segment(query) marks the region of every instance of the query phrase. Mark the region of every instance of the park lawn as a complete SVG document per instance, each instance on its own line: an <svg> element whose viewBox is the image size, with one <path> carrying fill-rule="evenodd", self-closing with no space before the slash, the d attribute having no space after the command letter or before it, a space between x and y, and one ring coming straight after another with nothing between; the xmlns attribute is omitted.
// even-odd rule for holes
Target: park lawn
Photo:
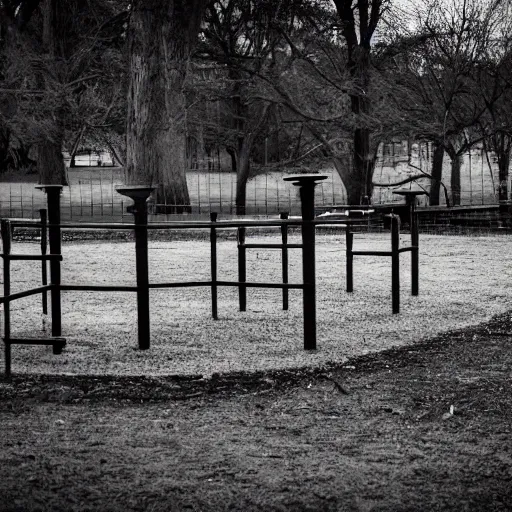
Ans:
<svg viewBox="0 0 512 512"><path fill-rule="evenodd" d="M221 288L219 295L219 321L211 320L209 288L194 288L151 291L151 350L137 351L135 294L124 293L63 292L63 334L69 342L62 355L55 356L48 347L13 347L13 373L18 374L42 373L53 374L137 375L157 376L178 374L210 376L215 373L293 368L344 362L349 358L397 346L410 345L449 330L477 324L496 314L512 309L509 262L505 256L511 253L512 238L504 236L469 237L422 235L420 242L420 297L410 296L410 256L406 254L401 257L401 314L391 315L389 258L356 257L354 268L354 294L344 292L344 236L320 233L317 239L317 311L318 333L317 351L305 352L302 348L302 292L290 290L290 310L281 311L281 291L254 289L248 291L248 312L238 313L237 291L233 288ZM132 242L95 241L63 244L63 283L135 285L134 246ZM150 282L209 280L209 242L200 239L182 240L168 234L169 238L150 241ZM49 333L48 319L42 319L39 298L34 296L12 303L12 336L34 336L41 332L44 321ZM248 250L248 280L279 282L281 263L279 250ZM236 241L222 237L218 242L219 279L236 280ZM39 265L13 261L13 292L39 286ZM389 250L389 234L362 234L356 236L354 249ZM300 251L290 251L290 282L301 282ZM38 244L14 242L14 253L38 253ZM279 242L277 237L259 236L250 241ZM403 234L402 245L409 244L408 235Z"/></svg>

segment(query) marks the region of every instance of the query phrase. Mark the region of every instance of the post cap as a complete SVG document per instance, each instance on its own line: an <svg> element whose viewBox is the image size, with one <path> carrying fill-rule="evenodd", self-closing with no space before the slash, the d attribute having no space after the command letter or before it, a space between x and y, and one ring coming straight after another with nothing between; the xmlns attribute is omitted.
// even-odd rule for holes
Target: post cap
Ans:
<svg viewBox="0 0 512 512"><path fill-rule="evenodd" d="M317 174L301 174L297 175L293 175L289 176L283 178L284 181L289 181L293 182L293 185L302 187L304 186L311 185L315 186L317 181L321 181L327 179L328 177L327 175Z"/></svg>
<svg viewBox="0 0 512 512"><path fill-rule="evenodd" d="M130 198L136 202L141 201L146 201L150 195L155 189L155 186L145 185L124 185L122 186L118 186L114 189L120 194L126 196Z"/></svg>
<svg viewBox="0 0 512 512"><path fill-rule="evenodd" d="M59 184L44 184L40 185L36 185L35 188L38 189L43 190L46 192L48 192L53 190L57 191L56 190L60 191L63 189L63 185Z"/></svg>
<svg viewBox="0 0 512 512"><path fill-rule="evenodd" d="M405 196L403 197L414 197L422 195L428 195L428 192L427 192L423 190L415 189L417 190L405 189L399 189L393 191L393 194Z"/></svg>

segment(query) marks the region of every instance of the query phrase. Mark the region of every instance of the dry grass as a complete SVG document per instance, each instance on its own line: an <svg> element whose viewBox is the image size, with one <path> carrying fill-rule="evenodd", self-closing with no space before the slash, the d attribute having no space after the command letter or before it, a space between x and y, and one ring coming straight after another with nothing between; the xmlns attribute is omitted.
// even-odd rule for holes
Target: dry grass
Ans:
<svg viewBox="0 0 512 512"><path fill-rule="evenodd" d="M512 308L508 256L512 251L512 239L505 237L458 237L422 236L420 254L420 297L410 296L409 254L403 255L401 266L401 314L391 315L389 258L355 257L355 294L345 294L344 247L342 236L324 234L317 238L317 289L318 351L306 354L302 348L302 295L300 291L290 291L290 311L281 311L281 290L248 290L248 312L238 313L237 291L233 288L221 288L219 294L219 322L210 318L210 292L208 288L151 291L152 346L149 351L134 350L137 344L135 295L122 293L67 292L63 294L63 334L69 342L62 356L53 356L50 348L14 346L13 351L13 372L18 373L50 373L134 375L199 374L317 365L330 361L342 362L350 357L395 346L410 344L444 331L479 323L493 315ZM135 284L134 243L97 242L64 244L63 283ZM209 279L209 243L205 241L178 241L150 242L150 281L155 282ZM36 335L42 331L40 298L31 297L14 302L12 315L13 335ZM280 251L248 250L248 280L280 281ZM219 279L236 280L236 243L232 240L219 240ZM39 264L15 262L12 271L14 292L36 286L39 282ZM355 248L384 249L389 248L389 234L356 235ZM300 251L290 251L290 282L301 282ZM38 246L32 243L14 243L14 253L37 253ZM259 236L263 240L277 242L277 238ZM409 243L408 236L402 235L402 245Z"/></svg>

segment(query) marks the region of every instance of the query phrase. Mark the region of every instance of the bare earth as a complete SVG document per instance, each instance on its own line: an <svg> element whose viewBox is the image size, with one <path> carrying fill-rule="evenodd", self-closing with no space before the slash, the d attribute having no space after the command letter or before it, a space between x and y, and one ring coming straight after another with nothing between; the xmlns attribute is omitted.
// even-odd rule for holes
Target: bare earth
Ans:
<svg viewBox="0 0 512 512"><path fill-rule="evenodd" d="M0 490L2 511L231 511L484 511L512 510L512 418L511 353L512 316L505 314L486 325L444 335L427 343L356 358L346 364L316 369L215 376L211 379L119 377L19 376L0 385Z"/></svg>

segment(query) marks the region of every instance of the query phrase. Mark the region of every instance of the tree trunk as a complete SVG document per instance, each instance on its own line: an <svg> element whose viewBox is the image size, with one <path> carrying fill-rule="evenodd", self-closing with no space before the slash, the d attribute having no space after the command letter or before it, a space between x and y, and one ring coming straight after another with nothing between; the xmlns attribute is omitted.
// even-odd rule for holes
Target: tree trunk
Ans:
<svg viewBox="0 0 512 512"><path fill-rule="evenodd" d="M442 144L434 143L434 147L432 165L432 169L431 174L432 176L429 200L430 198L430 206L438 206L440 203L440 187L442 179L443 163L444 154L445 150Z"/></svg>
<svg viewBox="0 0 512 512"><path fill-rule="evenodd" d="M43 141L36 145L37 161L39 172L39 178L40 184L49 185L67 185L65 167L62 154L62 141L61 143L50 141Z"/></svg>
<svg viewBox="0 0 512 512"><path fill-rule="evenodd" d="M507 201L509 193L508 188L508 183L510 160L512 145L512 137L505 133L500 133L494 137L494 147L498 161L499 175L499 201Z"/></svg>
<svg viewBox="0 0 512 512"><path fill-rule="evenodd" d="M236 215L246 215L246 192L247 182L249 178L250 170L250 152L252 144L252 141L244 140L238 155L237 162L237 173L236 196L235 205L236 203Z"/></svg>
<svg viewBox="0 0 512 512"><path fill-rule="evenodd" d="M461 174L460 176L461 168L461 156L458 152L450 154L451 162L451 184L452 202L453 206L459 206L461 202Z"/></svg>
<svg viewBox="0 0 512 512"><path fill-rule="evenodd" d="M37 165L39 173L39 180L40 184L51 185L49 184L67 185L66 172L62 152L64 139L63 116L62 107L57 106L54 113L52 129L48 132L40 134L40 139L35 145L37 157ZM58 27L57 14L57 7L56 0L44 0L43 7L43 47L54 67L55 76L59 76L58 70L59 64L58 53L61 47L59 43L59 35L61 32ZM45 78L40 76L41 88L44 88Z"/></svg>
<svg viewBox="0 0 512 512"><path fill-rule="evenodd" d="M499 170L499 201L508 201L508 182L510 159L510 150L502 155L498 158Z"/></svg>
<svg viewBox="0 0 512 512"><path fill-rule="evenodd" d="M190 210L190 202L186 178L186 111L184 84L190 53L198 33L204 2L200 0L176 0L172 2L165 0L141 0L135 2L131 13L129 35L129 71L130 77L127 113L127 152L125 173L127 183L156 185L157 213L180 213Z"/></svg>

